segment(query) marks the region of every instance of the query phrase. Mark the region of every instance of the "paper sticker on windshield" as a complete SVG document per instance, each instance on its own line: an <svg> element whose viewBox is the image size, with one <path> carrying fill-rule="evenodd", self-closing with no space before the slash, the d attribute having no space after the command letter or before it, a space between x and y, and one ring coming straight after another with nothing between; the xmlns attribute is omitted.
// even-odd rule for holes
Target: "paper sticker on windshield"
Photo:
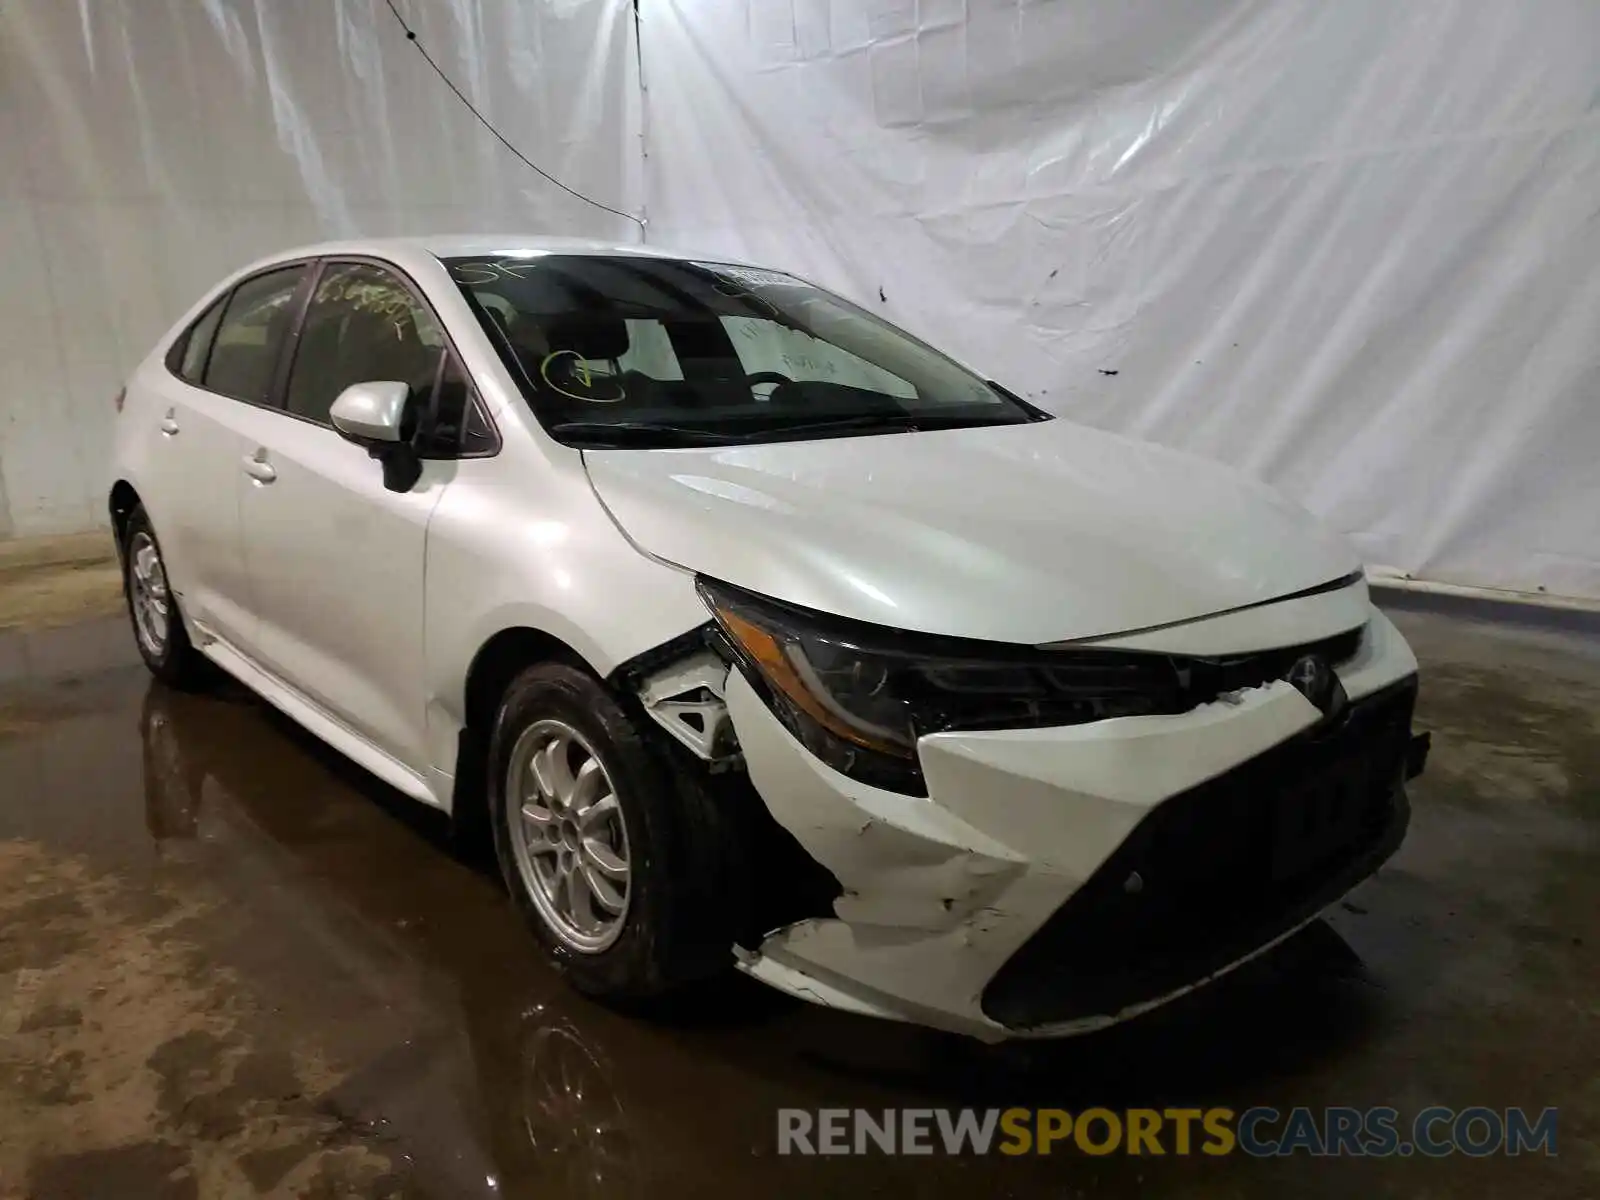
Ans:
<svg viewBox="0 0 1600 1200"><path fill-rule="evenodd" d="M804 286L803 281L779 272L764 269L706 262L695 262L694 265L714 274L727 282L743 288L752 288L770 286Z"/></svg>
<svg viewBox="0 0 1600 1200"><path fill-rule="evenodd" d="M546 356L540 365L540 376L551 389L572 399L590 403L617 403L627 398L623 382L607 364L592 362L583 358L575 350L558 350Z"/></svg>

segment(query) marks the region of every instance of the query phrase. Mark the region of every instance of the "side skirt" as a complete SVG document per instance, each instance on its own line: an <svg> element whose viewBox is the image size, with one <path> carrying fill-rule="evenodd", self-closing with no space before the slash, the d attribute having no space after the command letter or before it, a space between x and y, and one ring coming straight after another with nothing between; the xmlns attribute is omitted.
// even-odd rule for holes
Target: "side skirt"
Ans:
<svg viewBox="0 0 1600 1200"><path fill-rule="evenodd" d="M441 801L423 777L384 751L375 747L284 681L259 667L229 645L214 637L198 644L204 654L226 672L312 734L372 774L409 797L434 807L449 810L449 799Z"/></svg>

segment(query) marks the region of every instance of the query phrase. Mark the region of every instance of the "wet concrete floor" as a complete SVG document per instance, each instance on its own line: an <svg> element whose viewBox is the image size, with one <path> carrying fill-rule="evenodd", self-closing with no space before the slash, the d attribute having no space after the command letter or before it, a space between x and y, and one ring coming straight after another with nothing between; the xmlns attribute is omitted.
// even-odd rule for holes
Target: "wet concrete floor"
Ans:
<svg viewBox="0 0 1600 1200"><path fill-rule="evenodd" d="M356 770L235 686L180 696L147 680L121 620L0 638L0 1197L138 1197L1003 1196L1596 1196L1600 1183L1600 642L1401 613L1426 669L1419 720L1436 738L1429 773L1413 786L1413 832L1393 863L1284 951L1180 1004L1105 1034L1028 1050L988 1050L956 1039L811 1008L733 979L696 1012L646 1023L578 999L541 964L480 851L453 846L446 823ZM1391 1105L1408 1114L1430 1105L1560 1107L1558 1156L1357 1160L1108 1157L800 1159L775 1155L779 1106L1110 1106Z"/></svg>

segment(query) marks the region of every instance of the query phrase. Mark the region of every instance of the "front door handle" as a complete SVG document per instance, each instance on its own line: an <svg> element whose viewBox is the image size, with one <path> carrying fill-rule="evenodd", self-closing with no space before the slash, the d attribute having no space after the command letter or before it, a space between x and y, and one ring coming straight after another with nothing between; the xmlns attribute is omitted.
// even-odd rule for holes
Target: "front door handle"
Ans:
<svg viewBox="0 0 1600 1200"><path fill-rule="evenodd" d="M270 463L257 456L248 456L243 459L244 470L257 482L263 484L271 484L277 477L276 470Z"/></svg>

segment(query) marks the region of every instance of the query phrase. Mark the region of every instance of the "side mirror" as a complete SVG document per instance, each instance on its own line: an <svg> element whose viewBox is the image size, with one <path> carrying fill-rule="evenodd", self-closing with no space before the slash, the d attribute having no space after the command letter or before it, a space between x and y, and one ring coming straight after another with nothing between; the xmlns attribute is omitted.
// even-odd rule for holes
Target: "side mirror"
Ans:
<svg viewBox="0 0 1600 1200"><path fill-rule="evenodd" d="M393 444L402 442L402 431L410 389L409 384L399 381L387 380L356 383L343 390L334 401L329 415L335 429L350 440L365 444Z"/></svg>

